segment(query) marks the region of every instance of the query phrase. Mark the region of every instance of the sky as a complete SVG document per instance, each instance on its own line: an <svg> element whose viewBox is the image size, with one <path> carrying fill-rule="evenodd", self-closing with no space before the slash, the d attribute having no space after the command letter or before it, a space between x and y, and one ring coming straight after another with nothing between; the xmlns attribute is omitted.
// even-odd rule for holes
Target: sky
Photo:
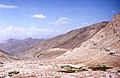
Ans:
<svg viewBox="0 0 120 78"><path fill-rule="evenodd" d="M0 0L0 40L5 40L11 38L19 39L23 39L28 37L37 38L50 38L55 36L61 34L65 33L71 30L72 30L86 26L88 26L92 24L104 21L108 21L111 20L113 15L119 13L120 11L120 0Z"/></svg>

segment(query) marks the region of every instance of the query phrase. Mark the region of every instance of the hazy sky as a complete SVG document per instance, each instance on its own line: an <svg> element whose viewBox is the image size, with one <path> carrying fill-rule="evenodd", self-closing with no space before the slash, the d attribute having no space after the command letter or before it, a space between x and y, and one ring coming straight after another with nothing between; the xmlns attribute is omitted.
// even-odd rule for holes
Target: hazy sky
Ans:
<svg viewBox="0 0 120 78"><path fill-rule="evenodd" d="M70 30L71 30L85 26L95 23L107 20L111 20L112 16L117 13L120 12L120 0L0 0L0 40L4 40L9 38L13 38L22 39L27 37L40 38L46 38L54 36L58 34L64 33Z"/></svg>

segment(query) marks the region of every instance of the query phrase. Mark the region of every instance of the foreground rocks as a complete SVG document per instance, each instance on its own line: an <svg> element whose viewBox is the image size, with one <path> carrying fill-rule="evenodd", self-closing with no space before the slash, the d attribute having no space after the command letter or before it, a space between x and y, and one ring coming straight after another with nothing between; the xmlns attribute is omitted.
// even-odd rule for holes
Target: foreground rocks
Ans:
<svg viewBox="0 0 120 78"><path fill-rule="evenodd" d="M33 60L29 61L31 60L24 61L24 60L22 61L14 61L12 62L8 61L4 61L3 67L0 67L0 78L120 78L120 72L118 72L119 68L118 67L112 68L114 69L109 69L106 71L93 71L89 69L88 71L84 71L69 73L57 72L61 70L61 66L65 66L66 65L78 67L81 65L74 65L66 63L66 64L62 62L56 63L58 62L45 61ZM11 76L10 74L11 72Z"/></svg>

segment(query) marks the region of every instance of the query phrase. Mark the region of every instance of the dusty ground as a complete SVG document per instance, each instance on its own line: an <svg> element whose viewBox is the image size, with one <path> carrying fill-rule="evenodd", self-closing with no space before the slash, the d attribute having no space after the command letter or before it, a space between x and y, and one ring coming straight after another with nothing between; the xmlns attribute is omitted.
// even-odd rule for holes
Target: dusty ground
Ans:
<svg viewBox="0 0 120 78"><path fill-rule="evenodd" d="M72 65L79 67L80 66L85 66L81 64L77 64L77 60L75 65L75 60L73 65L72 62L70 60L68 63L62 62L64 61L58 62L47 61L33 60L23 60L21 61L4 61L3 64L0 64L0 78L120 78L120 72L119 74L117 70L120 69L120 68L116 68L116 67L112 69L110 69L106 71L91 71L93 70L84 71L73 73L65 73L57 72L61 70L60 66L68 65ZM11 71L16 71L20 72L18 74L14 74L11 76L9 76L9 72L13 72Z"/></svg>

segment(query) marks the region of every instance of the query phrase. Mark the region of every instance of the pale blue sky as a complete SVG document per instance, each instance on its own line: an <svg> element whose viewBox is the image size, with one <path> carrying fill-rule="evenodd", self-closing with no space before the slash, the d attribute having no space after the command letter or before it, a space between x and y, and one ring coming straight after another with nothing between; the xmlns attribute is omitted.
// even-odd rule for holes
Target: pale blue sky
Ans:
<svg viewBox="0 0 120 78"><path fill-rule="evenodd" d="M28 37L39 38L47 38L52 37L59 34L64 33L70 30L71 30L92 24L98 22L111 20L112 16L117 13L120 12L120 0L0 0L0 39L3 40L10 38L14 38L21 39Z"/></svg>

